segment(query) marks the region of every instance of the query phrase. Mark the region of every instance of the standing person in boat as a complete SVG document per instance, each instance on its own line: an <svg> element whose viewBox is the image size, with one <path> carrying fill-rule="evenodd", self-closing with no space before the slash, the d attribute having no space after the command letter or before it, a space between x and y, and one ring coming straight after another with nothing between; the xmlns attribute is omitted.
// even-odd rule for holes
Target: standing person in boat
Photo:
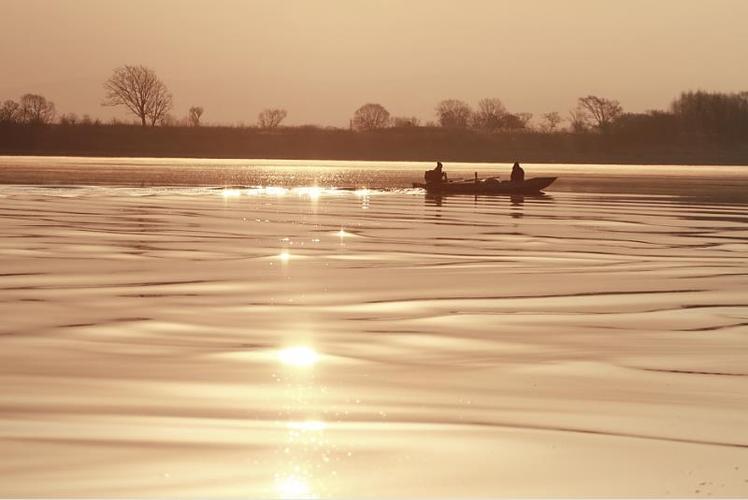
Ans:
<svg viewBox="0 0 748 500"><path fill-rule="evenodd" d="M523 182L525 175L524 170L520 166L518 162L515 162L512 169L510 178L511 182Z"/></svg>
<svg viewBox="0 0 748 500"><path fill-rule="evenodd" d="M441 162L437 162L437 166L433 170L429 170L425 172L424 177L426 184L431 184L436 183L447 182L447 174L443 170L443 166Z"/></svg>

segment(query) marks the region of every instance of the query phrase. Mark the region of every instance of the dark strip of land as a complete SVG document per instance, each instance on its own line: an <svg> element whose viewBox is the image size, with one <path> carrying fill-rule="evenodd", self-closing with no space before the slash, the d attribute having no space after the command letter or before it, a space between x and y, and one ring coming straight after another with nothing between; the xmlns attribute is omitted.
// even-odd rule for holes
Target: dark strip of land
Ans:
<svg viewBox="0 0 748 500"><path fill-rule="evenodd" d="M156 157L301 159L317 160L426 161L574 163L748 165L748 141L722 141L718 138L687 134L663 137L646 134L601 133L486 132L427 127L391 128L364 132L313 127L288 127L269 130L233 127L145 127L126 125L85 124L65 125L35 125L10 123L0 125L0 155L41 155Z"/></svg>

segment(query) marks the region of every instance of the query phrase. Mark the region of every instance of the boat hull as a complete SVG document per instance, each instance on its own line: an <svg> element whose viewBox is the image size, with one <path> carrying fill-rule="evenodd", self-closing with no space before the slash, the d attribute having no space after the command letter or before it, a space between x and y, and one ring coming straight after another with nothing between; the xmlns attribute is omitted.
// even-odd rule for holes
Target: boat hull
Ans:
<svg viewBox="0 0 748 500"><path fill-rule="evenodd" d="M495 182L480 180L478 182L472 181L448 182L435 184L413 183L413 187L425 189L428 193L449 194L535 194L539 193L555 181L557 177L537 177L518 182L506 181L502 182L494 181Z"/></svg>

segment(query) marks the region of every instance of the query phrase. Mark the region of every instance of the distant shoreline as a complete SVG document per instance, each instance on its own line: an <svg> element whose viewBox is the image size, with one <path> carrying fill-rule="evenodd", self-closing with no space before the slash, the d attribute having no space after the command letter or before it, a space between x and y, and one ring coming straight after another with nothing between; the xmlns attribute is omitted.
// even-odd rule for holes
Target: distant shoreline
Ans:
<svg viewBox="0 0 748 500"><path fill-rule="evenodd" d="M433 127L393 128L363 132L312 127L292 127L267 130L251 128L217 127L142 127L127 125L48 125L42 126L6 124L0 126L0 156L69 156L94 157L244 159L265 159L353 161L430 161L488 163L511 163L515 161L531 163L681 165L748 165L748 142L728 143L691 137L682 137L664 141L645 136L628 136L563 132L552 133L522 132L489 133Z"/></svg>

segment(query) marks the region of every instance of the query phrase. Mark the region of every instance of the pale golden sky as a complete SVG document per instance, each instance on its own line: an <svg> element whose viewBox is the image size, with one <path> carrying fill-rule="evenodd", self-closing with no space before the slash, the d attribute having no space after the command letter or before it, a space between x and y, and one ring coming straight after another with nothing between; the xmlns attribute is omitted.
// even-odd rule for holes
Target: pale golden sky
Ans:
<svg viewBox="0 0 748 500"><path fill-rule="evenodd" d="M511 111L539 113L556 110L565 115L578 97L590 93L617 99L631 112L664 107L682 90L697 89L732 91L748 89L748 0L296 0L0 0L0 100L19 97L24 92L42 93L56 103L59 112L126 117L126 112L101 107L103 82L119 64L143 64L154 68L175 95L175 117L183 117L190 105L203 105L206 123L255 123L258 113L268 106L288 109L287 124L345 125L355 109L366 102L380 102L394 115L416 115L424 121L434 120L434 108L439 99L459 98L473 105L483 97L499 97Z"/></svg>

